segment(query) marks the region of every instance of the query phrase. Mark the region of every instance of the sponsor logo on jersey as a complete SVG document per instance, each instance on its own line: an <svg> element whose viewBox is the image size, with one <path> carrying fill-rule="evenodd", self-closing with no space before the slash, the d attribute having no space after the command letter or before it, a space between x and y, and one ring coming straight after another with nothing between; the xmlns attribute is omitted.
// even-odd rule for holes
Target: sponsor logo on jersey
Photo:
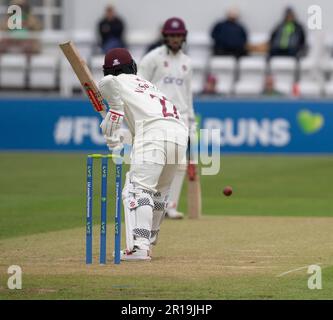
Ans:
<svg viewBox="0 0 333 320"><path fill-rule="evenodd" d="M181 86L183 85L184 81L185 80L181 78L171 77L167 77L169 76L165 77L164 78L164 83L167 84L175 84Z"/></svg>
<svg viewBox="0 0 333 320"><path fill-rule="evenodd" d="M168 62L166 61L164 61L164 67L168 68L166 67L168 67Z"/></svg>
<svg viewBox="0 0 333 320"><path fill-rule="evenodd" d="M186 65L182 65L182 68L185 73L187 70L187 66Z"/></svg>

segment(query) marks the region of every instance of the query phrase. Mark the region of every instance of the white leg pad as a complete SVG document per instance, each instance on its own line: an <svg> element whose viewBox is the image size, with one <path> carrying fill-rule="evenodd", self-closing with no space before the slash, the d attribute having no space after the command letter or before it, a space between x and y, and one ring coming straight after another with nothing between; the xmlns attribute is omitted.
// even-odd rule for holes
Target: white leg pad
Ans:
<svg viewBox="0 0 333 320"><path fill-rule="evenodd" d="M154 194L153 198L154 204L153 217L151 235L150 241L151 245L155 245L157 244L158 236L160 229L161 224L164 219L166 212L168 200L168 192L158 192Z"/></svg>
<svg viewBox="0 0 333 320"><path fill-rule="evenodd" d="M171 184L169 200L169 208L172 209L177 209L180 195L181 193L182 187L184 180L186 172L186 165L182 164L178 164L176 172Z"/></svg>
<svg viewBox="0 0 333 320"><path fill-rule="evenodd" d="M126 173L126 178L124 188L122 194L124 210L125 220L126 241L126 248L128 251L132 251L134 247L134 243L133 230L135 223L135 217L131 212L128 206L128 201L129 195L128 190L130 182L129 181L129 172Z"/></svg>
<svg viewBox="0 0 333 320"><path fill-rule="evenodd" d="M149 250L153 216L153 210L154 204L151 192L137 187L129 181L129 175L126 176L127 182L123 192L124 206L126 208L125 212L126 226L126 236L127 250L132 250L136 247L143 250Z"/></svg>

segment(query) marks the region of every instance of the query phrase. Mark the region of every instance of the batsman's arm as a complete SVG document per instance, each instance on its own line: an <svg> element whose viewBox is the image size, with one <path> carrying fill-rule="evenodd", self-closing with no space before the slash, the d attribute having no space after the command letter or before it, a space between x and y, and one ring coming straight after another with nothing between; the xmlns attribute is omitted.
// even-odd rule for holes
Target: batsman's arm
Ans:
<svg viewBox="0 0 333 320"><path fill-rule="evenodd" d="M112 110L119 112L123 114L124 112L124 103L121 98L120 95L119 85L118 84L115 77L111 75L108 75L101 79L101 80L98 85L98 87L99 91L106 102L109 106L112 106Z"/></svg>

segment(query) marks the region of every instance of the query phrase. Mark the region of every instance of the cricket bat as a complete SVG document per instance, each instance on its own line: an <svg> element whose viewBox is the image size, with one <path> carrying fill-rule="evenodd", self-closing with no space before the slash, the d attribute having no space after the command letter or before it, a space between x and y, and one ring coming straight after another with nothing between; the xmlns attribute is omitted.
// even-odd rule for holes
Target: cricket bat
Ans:
<svg viewBox="0 0 333 320"><path fill-rule="evenodd" d="M86 63L80 55L78 51L73 42L70 41L65 43L59 45L59 46L69 62L73 70L80 82L84 90L91 102L96 112L99 112L102 117L104 118L108 110L107 105L104 101L102 96Z"/></svg>
<svg viewBox="0 0 333 320"><path fill-rule="evenodd" d="M199 176L197 165L192 162L191 163L191 159L188 164L187 170L188 178L188 189L187 200L188 214L189 218L193 219L197 219L201 217L202 206L201 199L201 193L200 174Z"/></svg>

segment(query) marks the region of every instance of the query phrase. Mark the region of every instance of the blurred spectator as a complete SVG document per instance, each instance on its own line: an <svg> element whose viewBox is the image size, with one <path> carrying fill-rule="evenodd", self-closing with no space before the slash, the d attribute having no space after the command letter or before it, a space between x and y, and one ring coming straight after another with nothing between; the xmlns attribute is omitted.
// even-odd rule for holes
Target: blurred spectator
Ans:
<svg viewBox="0 0 333 320"><path fill-rule="evenodd" d="M148 46L146 50L146 54L147 53L158 47L159 47L164 44L164 40L161 38L162 39L158 39L153 42L150 44Z"/></svg>
<svg viewBox="0 0 333 320"><path fill-rule="evenodd" d="M156 40L149 44L148 45L146 50L145 53L146 54L156 48L164 44L164 39L162 35L162 30L163 26L161 26L160 29L159 35L157 39Z"/></svg>
<svg viewBox="0 0 333 320"><path fill-rule="evenodd" d="M117 16L113 7L108 5L105 10L105 14L98 24L98 30L100 38L100 45L104 53L107 53L110 49L115 48L120 48L125 47L125 42L124 44L123 36L125 29L124 23L121 18Z"/></svg>
<svg viewBox="0 0 333 320"><path fill-rule="evenodd" d="M40 52L41 46L39 40L31 37L30 31L40 31L42 27L41 23L38 18L34 16L31 12L31 8L26 0L14 0L10 2L10 5L17 5L21 8L22 14L22 29L10 29L8 25L8 19L10 18L9 14L0 24L1 31L6 31L7 33L4 38L0 40L0 53L12 52L16 52L23 53L32 54Z"/></svg>
<svg viewBox="0 0 333 320"><path fill-rule="evenodd" d="M277 90L276 91L275 84L273 76L269 75L270 76L267 76L265 80L264 89L262 94L266 96L280 96L283 94Z"/></svg>
<svg viewBox="0 0 333 320"><path fill-rule="evenodd" d="M216 84L217 86L217 80L215 76L210 74L209 74L206 79L203 90L200 93L200 95L216 95L220 94L217 92Z"/></svg>
<svg viewBox="0 0 333 320"><path fill-rule="evenodd" d="M211 36L214 41L213 54L216 55L231 55L237 57L243 56L247 54L247 32L245 28L239 21L239 14L237 9L231 9L227 12L227 16L226 20L216 23L211 32Z"/></svg>
<svg viewBox="0 0 333 320"><path fill-rule="evenodd" d="M285 12L283 20L274 30L271 36L270 41L270 56L286 56L299 57L303 52L305 48L306 39L305 34L303 27L297 20L294 12L292 8L288 7Z"/></svg>

